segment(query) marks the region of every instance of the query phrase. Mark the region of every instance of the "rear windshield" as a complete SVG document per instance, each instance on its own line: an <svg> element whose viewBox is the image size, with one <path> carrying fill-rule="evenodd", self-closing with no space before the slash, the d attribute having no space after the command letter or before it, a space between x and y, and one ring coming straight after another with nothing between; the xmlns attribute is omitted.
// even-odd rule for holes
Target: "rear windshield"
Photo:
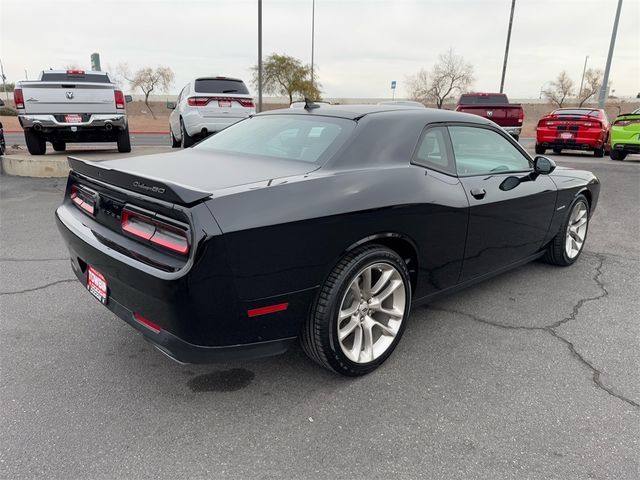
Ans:
<svg viewBox="0 0 640 480"><path fill-rule="evenodd" d="M45 70L42 75L41 81L63 82L84 83L111 83L107 74L74 74L46 72Z"/></svg>
<svg viewBox="0 0 640 480"><path fill-rule="evenodd" d="M488 104L508 104L509 102L507 96L503 94L479 95L471 95L465 94L460 97L459 104L464 105L472 105L479 104L477 105Z"/></svg>
<svg viewBox="0 0 640 480"><path fill-rule="evenodd" d="M227 93L250 94L244 83L240 80L222 79L200 79L195 81L195 92L202 93Z"/></svg>
<svg viewBox="0 0 640 480"><path fill-rule="evenodd" d="M231 126L198 144L195 148L205 150L235 154L251 155L320 164L330 157L346 140L355 127L355 121L340 118L300 115L269 115L252 117Z"/></svg>
<svg viewBox="0 0 640 480"><path fill-rule="evenodd" d="M553 113L556 115L579 116L587 116L598 117L600 111L591 109L563 109L561 110L557 110Z"/></svg>

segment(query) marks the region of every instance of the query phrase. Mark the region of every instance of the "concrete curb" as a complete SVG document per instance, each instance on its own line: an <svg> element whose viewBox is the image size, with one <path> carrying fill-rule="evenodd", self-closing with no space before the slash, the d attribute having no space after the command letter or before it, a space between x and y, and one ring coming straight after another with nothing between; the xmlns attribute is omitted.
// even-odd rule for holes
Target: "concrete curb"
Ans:
<svg viewBox="0 0 640 480"><path fill-rule="evenodd" d="M49 178L63 178L68 176L69 168L66 157L62 158L57 157L51 158L42 157L36 159L13 156L2 156L2 163L1 173L4 175L28 177Z"/></svg>

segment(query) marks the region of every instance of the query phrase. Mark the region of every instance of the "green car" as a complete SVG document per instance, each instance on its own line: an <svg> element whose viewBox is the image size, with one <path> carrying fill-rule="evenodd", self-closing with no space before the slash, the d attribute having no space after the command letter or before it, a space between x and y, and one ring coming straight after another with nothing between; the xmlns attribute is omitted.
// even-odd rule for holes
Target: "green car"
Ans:
<svg viewBox="0 0 640 480"><path fill-rule="evenodd" d="M640 108L631 113L619 115L614 121L610 130L610 158L613 160L624 160L628 153L640 153Z"/></svg>

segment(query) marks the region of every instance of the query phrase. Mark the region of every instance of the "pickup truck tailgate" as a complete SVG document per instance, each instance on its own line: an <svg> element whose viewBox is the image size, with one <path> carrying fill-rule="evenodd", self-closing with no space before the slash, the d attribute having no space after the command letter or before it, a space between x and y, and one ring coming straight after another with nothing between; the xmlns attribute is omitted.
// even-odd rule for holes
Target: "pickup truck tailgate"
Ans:
<svg viewBox="0 0 640 480"><path fill-rule="evenodd" d="M479 115L492 121L501 126L521 126L518 120L520 115L521 107L518 105L511 106L507 105L497 105L493 106L489 105L466 105L464 106L459 106L457 110L464 113Z"/></svg>
<svg viewBox="0 0 640 480"><path fill-rule="evenodd" d="M86 113L116 113L116 109L113 84L99 83L80 83L40 82L23 82L22 87L26 114L63 114Z"/></svg>

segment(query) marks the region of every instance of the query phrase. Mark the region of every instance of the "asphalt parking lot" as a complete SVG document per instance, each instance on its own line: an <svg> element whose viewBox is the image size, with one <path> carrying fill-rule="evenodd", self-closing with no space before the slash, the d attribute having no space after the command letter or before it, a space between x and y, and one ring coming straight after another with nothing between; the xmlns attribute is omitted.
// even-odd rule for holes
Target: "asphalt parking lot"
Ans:
<svg viewBox="0 0 640 480"><path fill-rule="evenodd" d="M178 365L156 351L135 332L94 300L72 274L67 253L54 225L53 212L61 197L65 180L0 177L0 479L154 478L535 479L638 479L640 470L640 215L640 158L634 156L621 163L579 154L554 158L562 165L593 170L601 179L602 193L583 256L573 267L561 268L535 262L426 307L415 308L401 344L386 364L368 377L343 379L318 368L297 348L282 356L256 361L204 366Z"/></svg>

